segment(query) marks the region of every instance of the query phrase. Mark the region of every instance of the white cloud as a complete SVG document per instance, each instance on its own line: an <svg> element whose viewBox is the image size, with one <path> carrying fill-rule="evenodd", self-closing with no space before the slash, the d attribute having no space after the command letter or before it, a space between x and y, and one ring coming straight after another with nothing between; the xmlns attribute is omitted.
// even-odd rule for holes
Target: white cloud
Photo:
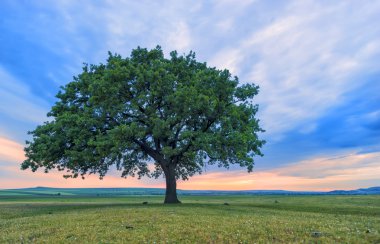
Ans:
<svg viewBox="0 0 380 244"><path fill-rule="evenodd" d="M236 13L241 11L248 7L250 5L257 1L255 0L241 0L237 1L233 0L213 0L215 7L219 9L224 10L228 9L228 13Z"/></svg>
<svg viewBox="0 0 380 244"><path fill-rule="evenodd" d="M0 66L0 112L3 116L12 118L18 120L22 120L32 122L40 123L46 120L47 107L46 103L31 93L26 85L23 84L6 71L3 67ZM0 125L2 124L0 121Z"/></svg>
<svg viewBox="0 0 380 244"><path fill-rule="evenodd" d="M180 53L184 52L188 52L191 44L191 35L190 30L188 26L185 22L181 21L175 27L175 29L169 32L166 41L165 39L165 43L173 49L177 50Z"/></svg>
<svg viewBox="0 0 380 244"><path fill-rule="evenodd" d="M139 46L151 48L161 44L168 52L175 49L179 51L189 51L191 42L191 30L188 23L190 15L196 13L202 6L202 2L195 3L174 1L170 0L161 2L147 1L107 1L100 3L68 1L59 0L50 5L51 10L58 15L61 23L55 23L62 27L58 36L64 36L66 42L62 42L58 39L54 40L47 44L59 51L66 50L67 54L75 57L74 60L78 60L77 64L85 61L88 62L103 62L107 52L108 51L116 52L124 55L129 55L131 49Z"/></svg>
<svg viewBox="0 0 380 244"><path fill-rule="evenodd" d="M240 50L234 49L225 49L227 50L223 50L215 55L210 61L209 59L209 65L214 66L215 66L220 69L227 69L234 75L240 73L240 69L239 66L243 60L243 56L241 55Z"/></svg>
<svg viewBox="0 0 380 244"><path fill-rule="evenodd" d="M312 121L321 116L330 108L343 102L343 95L363 84L352 78L378 69L380 49L378 38L380 26L374 24L379 18L374 9L380 10L380 4L346 2L323 4L313 1L292 1L273 22L266 23L246 36L242 38L238 44L231 47L224 47L211 59L211 63L221 68L227 67L245 81L254 81L260 85L261 91L257 101L262 105L260 115L263 125L271 139L281 138L281 134L289 130L300 126L307 121Z"/></svg>

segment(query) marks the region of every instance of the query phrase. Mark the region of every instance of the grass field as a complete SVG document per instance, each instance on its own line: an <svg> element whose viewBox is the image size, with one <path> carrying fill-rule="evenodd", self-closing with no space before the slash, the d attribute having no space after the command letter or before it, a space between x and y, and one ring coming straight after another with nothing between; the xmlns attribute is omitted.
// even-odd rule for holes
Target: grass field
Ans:
<svg viewBox="0 0 380 244"><path fill-rule="evenodd" d="M8 195L2 194L0 198L0 243L124 243L269 243L275 242L280 243L314 242L323 243L380 243L380 196L245 196L182 196L183 205L162 205L163 196L95 197L65 196L36 196ZM149 204L141 204L145 200ZM223 205L226 201L230 205Z"/></svg>

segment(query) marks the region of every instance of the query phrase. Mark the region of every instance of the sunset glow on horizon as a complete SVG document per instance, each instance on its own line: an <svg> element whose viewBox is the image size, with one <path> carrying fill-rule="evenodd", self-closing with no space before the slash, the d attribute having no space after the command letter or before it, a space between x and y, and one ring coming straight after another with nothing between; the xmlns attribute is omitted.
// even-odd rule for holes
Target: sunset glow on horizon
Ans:
<svg viewBox="0 0 380 244"><path fill-rule="evenodd" d="M359 154L352 153L345 157L331 158L316 158L298 162L274 169L258 171L252 173L248 173L243 170L233 170L218 172L206 172L199 175L193 176L189 181L178 181L178 189L187 190L276 190L313 191L329 191L338 188L344 190L356 189L358 184L366 184L369 186L377 181L380 170L380 152L375 153ZM89 187L93 188L134 187L165 188L165 183L163 178L155 179L144 178L141 180L131 177L121 178L117 172L112 172L101 180L97 175L86 176L85 179L78 178L74 179L63 179L63 172L53 171L45 174L41 169L34 173L29 170L23 172L18 168L20 161L24 159L22 145L4 138L0 138L1 148L0 157L14 163L2 168L10 174L18 177L4 177L0 178L1 189L25 188L38 186L64 188L82 188Z"/></svg>

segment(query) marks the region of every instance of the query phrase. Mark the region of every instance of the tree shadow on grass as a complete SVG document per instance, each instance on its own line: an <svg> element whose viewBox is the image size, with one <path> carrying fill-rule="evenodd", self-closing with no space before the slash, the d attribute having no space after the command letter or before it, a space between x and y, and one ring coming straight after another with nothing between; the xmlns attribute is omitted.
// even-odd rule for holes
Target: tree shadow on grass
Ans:
<svg viewBox="0 0 380 244"><path fill-rule="evenodd" d="M114 208L132 209L153 208L164 211L175 210L189 210L188 214L198 210L213 215L224 214L222 213L241 214L248 213L256 209L265 209L271 211L275 211L300 212L325 214L344 215L375 216L374 217L380 216L379 208L351 207L327 206L309 205L299 204L301 205L277 203L232 203L226 206L222 203L193 203L195 202L179 204L166 204L155 202L150 202L147 204L132 202L119 202L115 203L109 202L56 202L50 202L8 203L0 205L0 215L1 219L11 219L28 217L53 214L58 214L83 210Z"/></svg>
<svg viewBox="0 0 380 244"><path fill-rule="evenodd" d="M9 204L0 205L0 213L1 219L11 219L29 217L43 215L58 214L68 212L73 212L81 210L85 210L124 207L129 209L132 208L142 208L148 206L136 203L43 203L45 204L37 203L28 203L24 204L20 203L16 203L7 205ZM158 206L160 204L150 204Z"/></svg>

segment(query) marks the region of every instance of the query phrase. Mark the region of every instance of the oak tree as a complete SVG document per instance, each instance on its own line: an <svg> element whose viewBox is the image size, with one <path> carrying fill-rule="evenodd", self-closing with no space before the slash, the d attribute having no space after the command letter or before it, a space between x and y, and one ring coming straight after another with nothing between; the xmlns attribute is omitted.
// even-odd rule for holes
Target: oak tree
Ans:
<svg viewBox="0 0 380 244"><path fill-rule="evenodd" d="M33 172L42 167L47 172L54 169L66 172L65 177L83 177L88 174L97 174L102 178L115 165L122 177L133 176L159 177L163 174L166 180L166 190L165 203L179 203L176 191L176 179L186 180L197 173L201 173L206 165L215 165L228 168L232 163L247 168L248 172L252 171L254 164L254 156L262 156L260 149L265 142L257 137L262 131L255 116L259 107L251 101L258 92L258 86L251 84L239 84L238 77L232 77L229 71L208 67L206 63L196 61L194 52L184 55L178 55L176 51L170 52L170 58L165 58L162 49L158 46L151 50L139 47L131 52L130 57L123 58L119 55L110 53L105 64L91 65L85 64L82 72L60 90L57 95L58 100L48 114L51 119L30 132L32 140L27 142L25 150L27 159L21 165L22 169L30 168Z"/></svg>

